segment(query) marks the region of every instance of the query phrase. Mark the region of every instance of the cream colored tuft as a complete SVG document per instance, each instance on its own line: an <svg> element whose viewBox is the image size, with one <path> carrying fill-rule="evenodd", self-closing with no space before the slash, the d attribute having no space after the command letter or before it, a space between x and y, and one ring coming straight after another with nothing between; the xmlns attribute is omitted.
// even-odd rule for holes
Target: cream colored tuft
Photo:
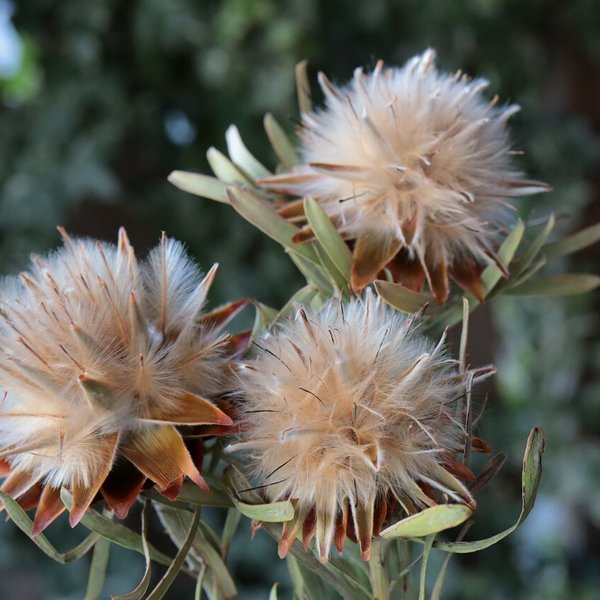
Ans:
<svg viewBox="0 0 600 600"><path fill-rule="evenodd" d="M344 236L352 240L365 236L389 246L392 239L400 241L411 256L434 265L469 259L481 263L489 262L488 253L494 249L496 234L507 224L506 198L547 190L546 185L526 180L521 172L514 169L506 122L519 108L515 105L496 106L496 99L490 102L482 95L489 83L484 79L472 79L460 73L446 75L435 68L435 52L428 50L408 61L402 68L384 68L381 62L369 75L357 68L352 81L336 88L321 73L319 80L325 96L325 108L303 115L303 125L300 131L302 166L298 167L296 178L281 176L286 191L301 196L312 196L320 202ZM269 185L276 189L278 184L275 176Z"/></svg>
<svg viewBox="0 0 600 600"><path fill-rule="evenodd" d="M231 448L247 451L256 479L270 500L297 499L299 514L316 513L317 525L317 536L321 558L326 560L334 531L333 527L349 503L359 539L363 529L373 530L373 504L393 497L409 513L433 503L419 487L426 484L445 494L447 501L473 503L465 486L440 467L452 456L464 448L466 432L458 420L457 402L465 393L465 376L458 373L456 363L445 352L443 341L434 344L415 331L414 321L390 309L369 291L363 296L343 305L333 299L316 314L305 314L303 310L260 342L256 357L240 373L244 402L241 441ZM361 514L370 515L371 525L361 525Z"/></svg>
<svg viewBox="0 0 600 600"><path fill-rule="evenodd" d="M133 434L153 426L154 416L176 410L178 396L189 392L210 397L220 392L227 358L222 347L227 340L218 329L201 326L198 321L214 271L204 282L196 265L187 257L181 243L163 237L161 243L140 266L122 229L118 246L85 239L71 239L63 232L65 247L44 258L33 257L30 271L4 281L0 289L0 386L4 395L0 411L0 445L14 472L29 473L32 481L40 481L56 488L78 484L87 488L106 467L102 459L107 435L119 433L119 442L127 442Z"/></svg>

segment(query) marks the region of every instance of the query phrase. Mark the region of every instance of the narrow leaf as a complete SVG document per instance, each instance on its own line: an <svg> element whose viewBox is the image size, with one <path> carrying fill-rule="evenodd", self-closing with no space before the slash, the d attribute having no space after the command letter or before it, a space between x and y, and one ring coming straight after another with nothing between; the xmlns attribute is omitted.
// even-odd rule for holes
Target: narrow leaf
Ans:
<svg viewBox="0 0 600 600"><path fill-rule="evenodd" d="M548 257L562 256L571 254L587 247L599 241L600 241L600 222L578 232L544 246L542 250L544 254Z"/></svg>
<svg viewBox="0 0 600 600"><path fill-rule="evenodd" d="M151 579L151 561L150 552L147 540L148 530L149 511L151 506L150 502L147 498L144 504L144 508L142 512L142 533L141 533L144 555L146 563L144 575L142 579L135 589L128 593L120 596L113 596L112 600L143 600L149 587Z"/></svg>
<svg viewBox="0 0 600 600"><path fill-rule="evenodd" d="M215 177L205 175L197 173L181 171L173 171L167 178L169 182L183 191L223 203L229 203L225 189L225 184Z"/></svg>
<svg viewBox="0 0 600 600"><path fill-rule="evenodd" d="M207 159L211 168L219 180L227 184L235 183L242 184L252 184L251 180L224 155L212 146L207 152Z"/></svg>
<svg viewBox="0 0 600 600"><path fill-rule="evenodd" d="M229 155L232 161L255 181L259 179L271 176L273 174L261 164L249 151L242 140L238 129L235 125L231 125L227 130L225 136Z"/></svg>
<svg viewBox="0 0 600 600"><path fill-rule="evenodd" d="M448 552L457 553L472 553L490 547L514 532L526 518L534 505L542 472L542 457L544 449L544 436L542 430L534 427L528 438L523 461L522 482L522 508L519 516L515 524L507 529L491 537L481 540L469 542L436 542L435 547Z"/></svg>
<svg viewBox="0 0 600 600"><path fill-rule="evenodd" d="M39 534L32 538L33 522L19 504L8 494L0 490L0 498L8 515L15 525L29 537L34 544L48 556L57 562L64 564L72 562L79 559L87 553L94 545L100 536L94 534L90 535L75 548L65 553L60 553L50 542L44 534Z"/></svg>
<svg viewBox="0 0 600 600"><path fill-rule="evenodd" d="M105 583L111 542L105 538L100 538L95 546L91 563L85 600L96 600L100 598Z"/></svg>
<svg viewBox="0 0 600 600"><path fill-rule="evenodd" d="M517 268L516 276L523 274L525 271L535 259L539 253L543 245L552 231L555 225L555 218L553 214L551 214L544 228L530 244L529 247L523 255L518 257L515 261Z"/></svg>
<svg viewBox="0 0 600 600"><path fill-rule="evenodd" d="M289 169L299 162L296 152L287 135L275 119L272 114L269 113L264 116L264 126L269 140L276 155L285 169Z"/></svg>
<svg viewBox="0 0 600 600"><path fill-rule="evenodd" d="M392 538L399 537L410 538L427 536L461 524L471 516L473 511L468 506L460 504L442 504L422 510L420 512L403 519L381 532L381 538Z"/></svg>
<svg viewBox="0 0 600 600"><path fill-rule="evenodd" d="M287 248L315 263L319 263L312 247L307 244L295 244L292 240L293 236L300 230L281 217L270 207L263 202L259 197L248 190L228 186L227 191L230 202L238 213L268 236Z"/></svg>
<svg viewBox="0 0 600 600"><path fill-rule="evenodd" d="M413 313L418 311L425 305L431 303L433 298L429 295L415 292L399 284L380 280L374 282L375 289L381 298L388 304L397 310L407 313Z"/></svg>
<svg viewBox="0 0 600 600"><path fill-rule="evenodd" d="M352 254L347 245L341 237L325 212L322 208L313 198L307 197L304 201L304 210L309 223L314 233L322 247L343 277L346 283L350 281L352 262Z"/></svg>
<svg viewBox="0 0 600 600"><path fill-rule="evenodd" d="M296 83L298 104L301 114L310 112L312 109L312 103L310 86L307 73L307 68L308 62L305 59L296 65L295 70Z"/></svg>
<svg viewBox="0 0 600 600"><path fill-rule="evenodd" d="M303 256L294 252L289 253L291 259L304 276L308 284L314 287L326 297L331 297L334 293L334 288L328 276L323 270L321 266L314 263Z"/></svg>
<svg viewBox="0 0 600 600"><path fill-rule="evenodd" d="M519 285L511 288L506 291L507 294L519 296L551 296L574 295L585 293L593 290L600 285L600 276L588 274L562 274L558 275L552 275L542 276L530 279Z"/></svg>
<svg viewBox="0 0 600 600"><path fill-rule="evenodd" d="M420 575L419 582L419 593L418 600L425 600L426 596L426 579L427 569L429 558L432 548L435 537L435 535L429 535L426 540L422 558Z"/></svg>
<svg viewBox="0 0 600 600"><path fill-rule="evenodd" d="M200 518L200 509L195 509L192 520L187 536L170 566L163 577L151 593L147 596L147 600L158 600L162 599L174 581L185 561L187 555L192 545Z"/></svg>
<svg viewBox="0 0 600 600"><path fill-rule="evenodd" d="M235 508L228 509L223 530L221 540L221 554L224 560L226 559L230 545L241 519L241 512Z"/></svg>
<svg viewBox="0 0 600 600"><path fill-rule="evenodd" d="M278 583L274 583L271 589L269 596L269 600L278 600L277 589L277 588L279 584Z"/></svg>
<svg viewBox="0 0 600 600"><path fill-rule="evenodd" d="M497 254L499 260L507 271L523 237L525 226L520 218L515 227L503 242ZM496 265L488 265L484 270L481 276L481 279L487 296L493 289L501 278L502 274Z"/></svg>
<svg viewBox="0 0 600 600"><path fill-rule="evenodd" d="M142 537L120 523L114 522L92 509L88 509L81 520L80 523L90 530L100 535L121 546L135 551L144 555ZM173 560L153 547L149 546L151 558L157 563L165 565L170 565ZM69 492L63 488L61 491L61 498L69 510L72 503L72 498Z"/></svg>
<svg viewBox="0 0 600 600"><path fill-rule="evenodd" d="M294 508L292 504L289 500L256 505L240 502L234 498L233 501L237 509L245 516L253 520L258 520L264 522L282 522L292 520L294 516Z"/></svg>

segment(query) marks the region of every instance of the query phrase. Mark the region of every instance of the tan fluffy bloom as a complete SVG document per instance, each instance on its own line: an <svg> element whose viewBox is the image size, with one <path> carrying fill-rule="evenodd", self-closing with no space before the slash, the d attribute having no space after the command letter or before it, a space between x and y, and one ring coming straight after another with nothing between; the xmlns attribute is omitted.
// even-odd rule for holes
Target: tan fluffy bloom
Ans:
<svg viewBox="0 0 600 600"><path fill-rule="evenodd" d="M289 499L296 503L296 517L284 526L279 547L280 556L285 556L300 530L307 545L316 533L318 554L326 561L333 541L341 553L346 536L360 543L363 558L369 556L371 539L400 507L408 515L439 502L475 504L468 490L459 480L474 477L468 468L455 462L455 453L463 451L467 437L457 412L457 401L464 396L466 377L482 377L494 370L490 369L460 375L455 362L445 354L443 340L436 345L415 332L414 321L391 310L370 293L343 306L332 300L315 316L301 311L260 343L261 352L240 373L245 414L242 418L242 439L230 449L244 450L257 480L270 500ZM474 448L487 449L484 443L475 439Z"/></svg>
<svg viewBox="0 0 600 600"><path fill-rule="evenodd" d="M506 122L519 108L515 105L496 107L497 97L490 104L482 93L489 83L483 79L471 79L459 72L453 75L439 72L434 65L435 52L430 50L412 59L402 68L384 68L381 61L372 73L366 75L358 68L351 82L342 87L333 86L322 73L318 76L326 101L324 109L304 114L300 134L302 165L292 172L264 180L263 184L273 190L301 196L313 196L324 208L342 235L354 244L352 283L354 290L361 290L387 265L397 281L413 289L420 289L425 279L440 304L447 298L449 275L481 300L483 294L479 277L483 266L492 261L498 233L507 223L506 198L547 190L544 184L526 180L522 173L513 168ZM282 215L298 219L302 205L297 201L284 204ZM312 233L307 226L297 237L297 241L311 239Z"/></svg>
<svg viewBox="0 0 600 600"><path fill-rule="evenodd" d="M61 230L66 246L46 258L33 257L31 271L5 280L0 289L0 386L4 393L0 414L0 454L6 480L1 487L28 508L38 505L33 534L39 533L64 510L59 490L66 487L73 496L70 524L75 525L99 492L120 517L125 516L147 478L169 497L176 496L186 474L199 485L207 487L176 425L231 425L231 419L211 402L222 393L228 358L229 336L222 334L222 325L240 304L233 304L206 315L201 312L217 266L203 280L195 264L187 257L181 244L164 237L145 262L139 265L124 230L120 231L118 246L87 240L72 240Z"/></svg>

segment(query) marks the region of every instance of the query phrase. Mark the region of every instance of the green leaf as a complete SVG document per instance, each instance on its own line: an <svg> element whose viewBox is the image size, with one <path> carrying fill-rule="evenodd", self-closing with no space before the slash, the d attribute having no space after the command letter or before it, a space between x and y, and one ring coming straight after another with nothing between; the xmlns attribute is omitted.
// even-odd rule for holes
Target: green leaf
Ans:
<svg viewBox="0 0 600 600"><path fill-rule="evenodd" d="M525 226L520 218L515 227L503 242L497 254L498 259L507 271L523 237ZM496 265L488 265L484 270L481 277L486 296L492 291L502 276L501 272Z"/></svg>
<svg viewBox="0 0 600 600"><path fill-rule="evenodd" d="M94 548L89 574L85 600L96 600L100 598L105 583L111 543L107 538L100 538Z"/></svg>
<svg viewBox="0 0 600 600"><path fill-rule="evenodd" d="M306 285L295 293L281 309L274 320L276 322L289 317L292 313L295 310L300 306L309 306L316 295L317 291L313 285Z"/></svg>
<svg viewBox="0 0 600 600"><path fill-rule="evenodd" d="M551 214L545 227L531 243L526 252L521 256L517 257L515 261L517 269L515 276L522 275L525 271L535 259L539 253L543 245L552 231L555 225L555 218L553 214Z"/></svg>
<svg viewBox="0 0 600 600"><path fill-rule="evenodd" d="M145 560L146 562L145 571L142 579L135 589L126 594L118 596L113 596L111 600L143 600L149 587L151 579L151 561L150 552L147 540L148 530L149 513L151 504L147 498L144 503L141 520L141 535Z"/></svg>
<svg viewBox="0 0 600 600"><path fill-rule="evenodd" d="M425 600L426 596L426 577L427 569L429 558L432 548L435 537L435 535L429 535L426 540L422 558L420 575L419 582L419 593L418 600Z"/></svg>
<svg viewBox="0 0 600 600"><path fill-rule="evenodd" d="M547 257L563 256L571 254L587 247L599 241L600 241L600 223L598 223L566 237L560 240L545 245L542 250Z"/></svg>
<svg viewBox="0 0 600 600"><path fill-rule="evenodd" d="M600 277L595 275L587 274L562 274L558 275L552 275L542 276L530 279L521 284L506 291L507 294L521 296L540 296L575 295L585 293L597 288L600 284Z"/></svg>
<svg viewBox="0 0 600 600"><path fill-rule="evenodd" d="M223 530L221 540L221 554L224 560L226 559L230 545L241 519L241 513L235 508L228 509Z"/></svg>
<svg viewBox="0 0 600 600"><path fill-rule="evenodd" d="M261 337L263 333L267 330L276 318L278 314L277 310L255 300L254 305L256 309L254 324L252 330L251 338L254 340Z"/></svg>
<svg viewBox="0 0 600 600"><path fill-rule="evenodd" d="M381 280L377 280L374 284L375 289L380 297L388 304L397 310L407 313L413 313L418 311L425 305L430 303L434 299L429 295L415 292L397 283L393 283Z"/></svg>
<svg viewBox="0 0 600 600"><path fill-rule="evenodd" d="M350 282L352 262L352 254L347 245L341 237L325 212L322 208L313 198L308 197L304 199L304 210L308 221L315 235L322 247L343 277L346 283Z"/></svg>
<svg viewBox="0 0 600 600"><path fill-rule="evenodd" d="M263 232L286 248L318 265L318 260L312 247L308 244L295 244L291 239L300 230L281 217L255 194L248 190L235 187L227 187L227 193L231 204L239 214Z"/></svg>
<svg viewBox="0 0 600 600"><path fill-rule="evenodd" d="M161 600L171 586L183 565L194 540L197 528L200 518L200 510L196 509L193 514L192 521L187 535L177 554L162 578L152 592L147 596L147 600Z"/></svg>
<svg viewBox="0 0 600 600"><path fill-rule="evenodd" d="M332 283L327 273L324 272L321 266L315 264L311 261L300 255L293 252L289 253L291 259L304 276L308 284L314 287L326 297L331 297L335 291Z"/></svg>
<svg viewBox="0 0 600 600"><path fill-rule="evenodd" d="M277 582L275 583L274 583L271 589L269 596L269 600L278 600L277 589L277 588L279 584Z"/></svg>
<svg viewBox="0 0 600 600"><path fill-rule="evenodd" d="M425 509L415 514L405 518L387 528L381 532L381 538L393 538L397 537L410 538L427 536L459 525L465 521L471 516L473 512L468 506L460 504L443 504Z"/></svg>
<svg viewBox="0 0 600 600"><path fill-rule="evenodd" d="M242 140L238 129L235 125L231 125L227 130L225 136L229 155L232 161L255 181L259 179L271 176L273 174L261 164L248 150Z"/></svg>
<svg viewBox="0 0 600 600"><path fill-rule="evenodd" d="M244 503L239 501L234 498L233 501L237 509L245 516L253 520L258 520L264 522L280 522L289 521L293 519L295 513L293 505L289 500L256 505Z"/></svg>
<svg viewBox="0 0 600 600"><path fill-rule="evenodd" d="M237 597L237 590L220 553L207 538L202 528L197 526L191 550L190 557L198 568L205 564L213 578L220 593L227 600ZM155 504L155 509L173 541L179 546L183 544L192 520L192 514L188 511Z"/></svg>
<svg viewBox="0 0 600 600"><path fill-rule="evenodd" d="M301 114L310 112L312 108L311 92L307 72L308 60L303 60L296 65L295 69L295 73L298 103Z"/></svg>
<svg viewBox="0 0 600 600"><path fill-rule="evenodd" d="M275 119L272 114L269 113L264 116L264 127L272 147L281 164L286 170L291 168L299 162L297 154L287 135Z"/></svg>
<svg viewBox="0 0 600 600"><path fill-rule="evenodd" d="M313 247L319 259L323 272L327 277L334 290L349 290L349 285L347 281L329 257L318 241L314 241Z"/></svg>
<svg viewBox="0 0 600 600"><path fill-rule="evenodd" d="M141 554L144 554L143 542L141 536L121 524L111 520L92 509L88 509L81 520L81 524L90 530L111 541L121 546L135 551ZM149 546L151 558L157 563L165 565L171 565L172 559L159 551L152 546ZM61 499L69 510L72 505L72 496L64 487L61 491Z"/></svg>
<svg viewBox="0 0 600 600"><path fill-rule="evenodd" d="M65 564L78 560L88 552L95 544L99 538L97 534L92 534L84 539L80 544L70 551L61 554L50 542L44 534L40 534L32 538L33 522L20 505L10 496L6 493L0 490L0 498L8 515L15 525L29 537L34 544L48 556L57 562Z"/></svg>
<svg viewBox="0 0 600 600"><path fill-rule="evenodd" d="M524 455L522 477L522 508L519 516L515 524L507 529L491 537L481 540L469 542L436 542L434 547L448 552L457 553L472 553L490 547L505 538L518 528L527 517L534 505L542 472L542 457L545 445L543 432L538 428L533 428L528 438Z"/></svg>
<svg viewBox="0 0 600 600"><path fill-rule="evenodd" d="M470 310L469 301L466 297L462 297L462 325L459 349L459 362L460 368L463 373L466 369L466 353L468 336L469 318L469 312Z"/></svg>
<svg viewBox="0 0 600 600"><path fill-rule="evenodd" d="M211 147L207 152L207 159L211 168L219 180L227 184L235 183L242 184L252 184L251 180L231 162L228 158L215 148Z"/></svg>
<svg viewBox="0 0 600 600"><path fill-rule="evenodd" d="M217 178L197 173L182 171L173 171L167 178L169 182L184 191L209 199L224 203L229 203L225 188L225 184Z"/></svg>

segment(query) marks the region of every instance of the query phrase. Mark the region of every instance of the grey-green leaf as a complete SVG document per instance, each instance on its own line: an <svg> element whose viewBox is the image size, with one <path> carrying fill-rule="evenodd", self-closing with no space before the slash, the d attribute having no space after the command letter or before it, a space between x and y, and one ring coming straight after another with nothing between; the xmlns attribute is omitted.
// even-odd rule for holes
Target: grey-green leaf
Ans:
<svg viewBox="0 0 600 600"><path fill-rule="evenodd" d="M169 182L184 191L209 199L228 204L229 202L226 192L224 183L215 177L197 173L182 171L173 171L167 178Z"/></svg>
<svg viewBox="0 0 600 600"><path fill-rule="evenodd" d="M553 275L541 276L530 279L519 285L511 288L506 291L507 294L521 296L542 296L575 295L585 293L591 291L600 285L600 277L595 275L587 274L561 274L559 275Z"/></svg>
<svg viewBox="0 0 600 600"><path fill-rule="evenodd" d="M258 520L264 522L283 522L292 520L295 512L292 504L289 500L256 505L244 503L237 500L233 499L235 505L243 515L253 520Z"/></svg>
<svg viewBox="0 0 600 600"><path fill-rule="evenodd" d="M286 248L291 250L318 265L318 260L312 247L308 244L295 244L292 239L299 229L282 218L270 207L265 204L262 199L248 190L234 187L228 187L227 192L230 202L237 212L263 232Z"/></svg>
<svg viewBox="0 0 600 600"><path fill-rule="evenodd" d="M519 516L515 524L507 529L491 537L481 540L469 542L436 542L434 547L448 552L459 553L472 553L490 547L514 532L526 518L533 508L542 472L542 458L545 444L543 432L538 428L533 428L528 438L524 455L522 477L522 508Z"/></svg>
<svg viewBox="0 0 600 600"><path fill-rule="evenodd" d="M377 280L374 284L375 289L381 298L388 304L397 310L407 313L412 313L416 312L432 301L431 295L415 292L399 284L381 280Z"/></svg>
<svg viewBox="0 0 600 600"><path fill-rule="evenodd" d="M81 520L81 524L90 530L100 535L121 546L135 551L141 554L144 554L143 542L141 536L121 524L111 520L92 509L88 509L85 513ZM172 559L156 549L152 546L149 546L150 556L154 561L167 566L171 564ZM72 497L70 493L63 488L61 491L61 499L68 509L72 506Z"/></svg>
<svg viewBox="0 0 600 600"><path fill-rule="evenodd" d="M33 522L19 504L10 496L6 493L0 490L0 498L8 515L15 525L29 537L34 544L48 556L57 562L64 564L72 562L79 559L87 553L94 545L99 538L97 534L92 534L82 541L77 547L70 551L65 553L60 553L42 533L32 538Z"/></svg>
<svg viewBox="0 0 600 600"><path fill-rule="evenodd" d="M215 148L211 147L207 152L207 159L211 168L217 177L223 182L227 184L233 183L244 184L252 184L251 180L228 158Z"/></svg>
<svg viewBox="0 0 600 600"><path fill-rule="evenodd" d="M571 254L587 247L599 241L600 241L600 223L598 223L566 237L560 240L545 245L542 250L544 254L548 257L562 256Z"/></svg>
<svg viewBox="0 0 600 600"><path fill-rule="evenodd" d="M441 504L423 510L415 514L405 518L392 525L381 532L381 537L386 538L391 538L400 537L407 538L424 537L459 525L465 521L471 516L473 512L468 506L460 504Z"/></svg>
<svg viewBox="0 0 600 600"><path fill-rule="evenodd" d="M321 246L342 275L346 282L350 281L352 262L352 254L345 242L341 237L325 212L322 208L313 198L307 197L304 201L304 211L310 225Z"/></svg>
<svg viewBox="0 0 600 600"><path fill-rule="evenodd" d="M271 176L273 174L261 164L249 151L242 140L238 129L235 125L231 125L227 130L225 135L229 155L232 161L255 181L259 179Z"/></svg>
<svg viewBox="0 0 600 600"><path fill-rule="evenodd" d="M499 260L506 270L507 270L517 250L525 232L525 225L520 218L515 227L503 242L497 254ZM483 284L486 296L491 292L501 278L502 274L496 265L488 265L484 270L481 276L481 280Z"/></svg>
<svg viewBox="0 0 600 600"><path fill-rule="evenodd" d="M293 146L283 129L275 119L272 114L269 113L264 116L264 127L272 147L281 164L285 169L289 169L298 163L299 159Z"/></svg>
<svg viewBox="0 0 600 600"><path fill-rule="evenodd" d="M102 591L105 583L111 543L107 538L100 538L95 545L89 572L87 590L86 588L85 600L96 600L101 597Z"/></svg>

